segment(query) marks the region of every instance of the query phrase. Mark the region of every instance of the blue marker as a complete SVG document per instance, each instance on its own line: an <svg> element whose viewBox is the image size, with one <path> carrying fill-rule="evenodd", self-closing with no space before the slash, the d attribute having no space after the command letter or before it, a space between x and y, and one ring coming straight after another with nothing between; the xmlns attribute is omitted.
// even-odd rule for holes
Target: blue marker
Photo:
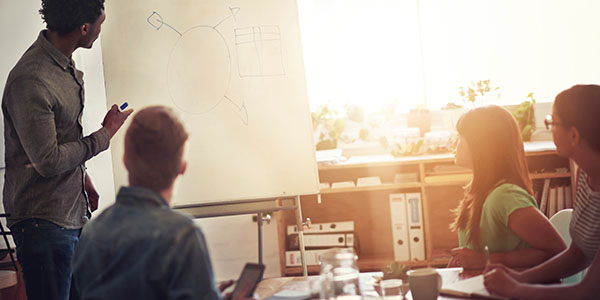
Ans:
<svg viewBox="0 0 600 300"><path fill-rule="evenodd" d="M128 103L126 102L125 102L120 106L120 110L123 110L128 107Z"/></svg>

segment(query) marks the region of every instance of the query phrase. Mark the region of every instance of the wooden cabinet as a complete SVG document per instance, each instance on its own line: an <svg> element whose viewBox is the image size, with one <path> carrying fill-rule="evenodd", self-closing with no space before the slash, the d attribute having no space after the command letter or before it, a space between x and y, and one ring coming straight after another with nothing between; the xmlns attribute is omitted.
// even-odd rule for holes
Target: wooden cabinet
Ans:
<svg viewBox="0 0 600 300"><path fill-rule="evenodd" d="M360 177L378 176L383 184L372 186L322 189L319 195L301 197L301 203L303 218L309 217L315 223L346 221L355 221L355 234L359 242L359 267L361 271L379 271L390 264L394 259L389 200L389 193L421 193L422 202L426 259L417 261L407 261L401 262L414 267L423 266L445 266L450 258L449 250L458 246L457 234L450 231L449 224L454 220L451 210L456 207L463 194L463 188L471 179L470 170L454 167L454 155L446 154L399 158L391 160L336 164L319 166L319 177L321 182L357 181ZM534 144L527 144L525 149L534 148L526 152L531 176L535 186L539 186L539 181L548 178L569 182L571 177L569 160L556 155L556 151ZM295 212L290 211L280 211L277 216L278 220L280 241L285 240L286 226L296 224ZM301 267L285 267L285 243L280 243L280 255L284 275L301 275ZM394 183L398 173L400 177L416 179L410 182ZM309 273L318 273L318 266L309 266Z"/></svg>

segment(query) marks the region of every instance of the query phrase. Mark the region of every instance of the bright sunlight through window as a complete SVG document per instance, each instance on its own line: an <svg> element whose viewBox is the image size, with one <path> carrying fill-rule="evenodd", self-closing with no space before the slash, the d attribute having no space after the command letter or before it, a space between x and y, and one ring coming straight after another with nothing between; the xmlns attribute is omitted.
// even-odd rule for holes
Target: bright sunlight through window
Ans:
<svg viewBox="0 0 600 300"><path fill-rule="evenodd" d="M486 101L503 105L520 103L531 91L540 102L552 101L557 93L577 83L600 83L600 37L598 31L600 27L600 1L592 0L371 0L298 0L300 22L309 98L313 110L325 103L340 107L346 104L358 105L368 111L382 110L387 104L397 102L399 111L406 111L422 103L432 109L438 109L450 102L463 105L458 88L482 80L490 80L490 86L500 89Z"/></svg>

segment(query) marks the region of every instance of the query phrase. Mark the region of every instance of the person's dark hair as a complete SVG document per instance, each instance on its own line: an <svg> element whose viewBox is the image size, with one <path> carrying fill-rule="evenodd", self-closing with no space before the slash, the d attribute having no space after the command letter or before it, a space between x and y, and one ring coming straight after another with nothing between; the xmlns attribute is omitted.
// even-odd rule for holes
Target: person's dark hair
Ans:
<svg viewBox="0 0 600 300"><path fill-rule="evenodd" d="M452 231L469 229L467 241L479 248L481 239L480 222L483 205L489 193L500 183L508 183L518 185L532 195L532 184L529 176L522 138L517 122L510 112L500 106L490 105L469 110L459 118L456 127L458 132L466 141L470 151L473 165L473 179L465 188L464 198L460 202L457 208L453 210L456 218L450 227Z"/></svg>
<svg viewBox="0 0 600 300"><path fill-rule="evenodd" d="M134 116L125 136L125 153L124 157L129 175L129 182L131 186L144 187L159 192L169 188L179 174L183 163L183 156L184 146L188 136L184 126L172 109L162 106L152 106L143 109Z"/></svg>
<svg viewBox="0 0 600 300"><path fill-rule="evenodd" d="M576 85L563 91L556 96L554 104L554 108L556 113L560 119L561 125L566 128L574 127L579 131L581 138L585 140L595 151L600 151L600 85Z"/></svg>
<svg viewBox="0 0 600 300"><path fill-rule="evenodd" d="M42 0L42 7L39 11L48 29L61 35L67 34L85 23L94 23L100 16L104 8L104 0Z"/></svg>

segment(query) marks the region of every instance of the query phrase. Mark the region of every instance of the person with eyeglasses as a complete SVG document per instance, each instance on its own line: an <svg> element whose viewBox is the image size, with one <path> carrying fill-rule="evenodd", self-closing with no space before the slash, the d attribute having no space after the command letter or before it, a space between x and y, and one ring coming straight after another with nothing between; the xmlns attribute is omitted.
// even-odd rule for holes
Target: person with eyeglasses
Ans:
<svg viewBox="0 0 600 300"><path fill-rule="evenodd" d="M546 118L545 125L551 131L558 155L570 158L578 165L577 182L574 210L570 224L570 232L572 243L569 248L545 262L533 268L519 272L502 265L489 265L484 272L484 284L490 292L506 297L524 299L596 299L600 298L600 125L600 85L576 85L560 93L556 96L551 115ZM588 268L587 272L582 280L575 284L553 284L543 285L542 283L556 281L584 270Z"/></svg>

